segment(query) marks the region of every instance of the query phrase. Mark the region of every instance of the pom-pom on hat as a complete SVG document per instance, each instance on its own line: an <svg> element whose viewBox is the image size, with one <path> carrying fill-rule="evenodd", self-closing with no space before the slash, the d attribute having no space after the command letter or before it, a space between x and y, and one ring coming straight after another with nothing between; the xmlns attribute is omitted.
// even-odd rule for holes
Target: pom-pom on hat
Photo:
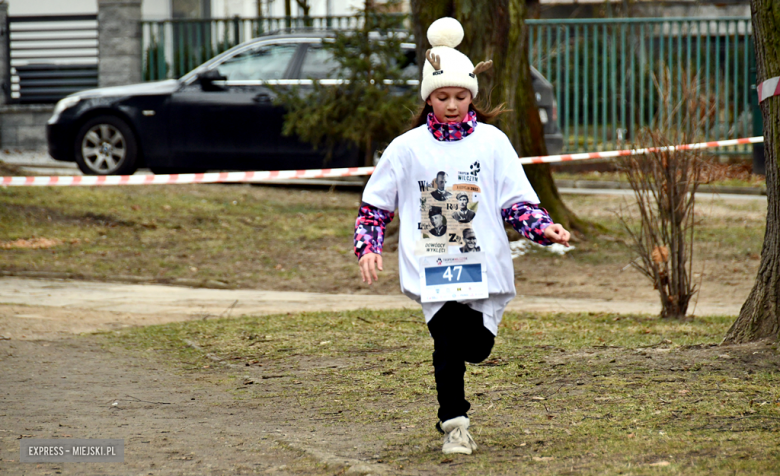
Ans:
<svg viewBox="0 0 780 476"><path fill-rule="evenodd" d="M455 49L463 41L464 33L462 26L455 18L443 17L432 23L427 32L427 37L432 47L426 53L426 61L423 67L421 86L421 98L426 101L434 90L444 87L462 87L470 90L473 98L477 97L478 89L477 74L488 69L492 66L492 61L481 62L475 67L467 56Z"/></svg>

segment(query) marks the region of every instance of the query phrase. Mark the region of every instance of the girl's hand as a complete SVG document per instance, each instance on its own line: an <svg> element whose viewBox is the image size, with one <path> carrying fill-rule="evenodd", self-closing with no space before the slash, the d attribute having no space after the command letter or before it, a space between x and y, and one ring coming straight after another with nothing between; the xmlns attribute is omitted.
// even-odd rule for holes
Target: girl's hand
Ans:
<svg viewBox="0 0 780 476"><path fill-rule="evenodd" d="M570 233L566 230L559 224L553 224L544 229L544 237L555 243L563 244L567 247L570 246L568 242L570 238Z"/></svg>
<svg viewBox="0 0 780 476"><path fill-rule="evenodd" d="M378 281L376 268L383 272L383 263L381 255L373 253L368 253L360 258L359 265L362 276L362 281L367 282L370 286L372 283L372 275L373 277L373 281Z"/></svg>

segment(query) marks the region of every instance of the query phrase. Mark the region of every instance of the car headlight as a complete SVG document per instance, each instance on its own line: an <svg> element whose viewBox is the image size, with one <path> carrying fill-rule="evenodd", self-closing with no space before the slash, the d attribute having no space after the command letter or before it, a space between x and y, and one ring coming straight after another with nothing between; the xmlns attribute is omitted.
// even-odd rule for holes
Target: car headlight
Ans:
<svg viewBox="0 0 780 476"><path fill-rule="evenodd" d="M52 117L49 121L50 123L55 122L61 113L70 108L78 104L81 100L81 96L69 96L64 98L57 103L54 109Z"/></svg>

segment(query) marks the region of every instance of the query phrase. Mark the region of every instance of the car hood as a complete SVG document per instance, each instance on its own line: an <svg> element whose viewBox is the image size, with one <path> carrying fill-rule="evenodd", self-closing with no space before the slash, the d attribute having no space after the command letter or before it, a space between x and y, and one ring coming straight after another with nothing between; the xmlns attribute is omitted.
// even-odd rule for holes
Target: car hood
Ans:
<svg viewBox="0 0 780 476"><path fill-rule="evenodd" d="M91 98L108 97L138 96L168 94L179 90L180 84L178 80L172 79L167 80L143 83L120 86L106 87L82 91L74 94L71 96L78 96L85 99Z"/></svg>

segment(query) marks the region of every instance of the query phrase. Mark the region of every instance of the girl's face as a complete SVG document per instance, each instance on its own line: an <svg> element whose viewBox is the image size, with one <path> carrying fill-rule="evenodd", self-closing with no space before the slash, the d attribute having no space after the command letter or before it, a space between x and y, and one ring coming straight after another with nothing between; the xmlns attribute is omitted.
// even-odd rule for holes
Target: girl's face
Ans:
<svg viewBox="0 0 780 476"><path fill-rule="evenodd" d="M468 89L457 87L445 87L434 90L426 101L428 105L432 106L435 117L439 122L446 123L462 122L465 118L468 112L472 100L471 93Z"/></svg>

